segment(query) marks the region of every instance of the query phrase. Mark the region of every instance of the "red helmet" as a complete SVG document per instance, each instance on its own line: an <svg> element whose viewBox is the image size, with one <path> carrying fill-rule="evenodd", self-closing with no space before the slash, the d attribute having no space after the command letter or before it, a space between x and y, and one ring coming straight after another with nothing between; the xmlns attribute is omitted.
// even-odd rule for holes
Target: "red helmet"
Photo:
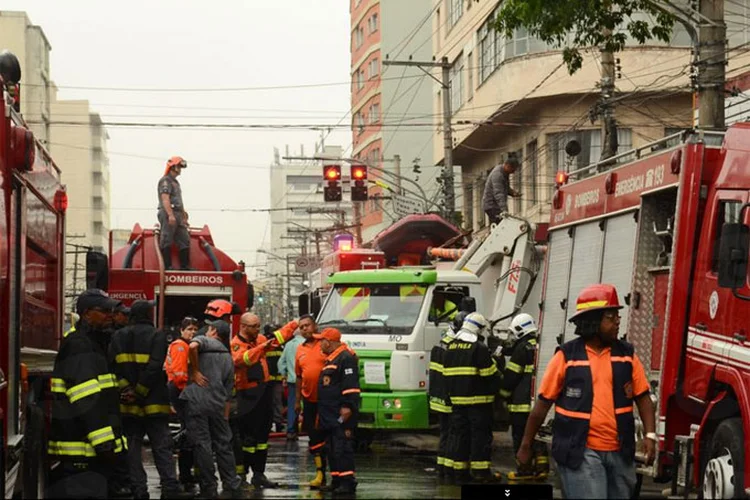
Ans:
<svg viewBox="0 0 750 500"><path fill-rule="evenodd" d="M209 315L216 318L220 318L224 316L233 314L233 307L232 303L226 300L220 299L215 299L208 303L204 314Z"/></svg>
<svg viewBox="0 0 750 500"><path fill-rule="evenodd" d="M172 168L176 166L183 168L187 168L187 162L180 156L173 156L167 160L165 172L166 176Z"/></svg>
<svg viewBox="0 0 750 500"><path fill-rule="evenodd" d="M576 313L567 320L572 321L576 318L588 312L596 310L613 309L623 309L619 302L616 288L612 285L608 284L594 284L583 289L578 296L576 304Z"/></svg>

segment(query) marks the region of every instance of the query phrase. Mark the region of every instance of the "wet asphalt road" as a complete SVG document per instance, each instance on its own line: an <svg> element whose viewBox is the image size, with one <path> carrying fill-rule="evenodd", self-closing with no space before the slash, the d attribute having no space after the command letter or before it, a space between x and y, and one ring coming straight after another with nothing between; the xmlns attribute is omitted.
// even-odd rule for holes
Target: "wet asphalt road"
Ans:
<svg viewBox="0 0 750 500"><path fill-rule="evenodd" d="M397 434L388 436L377 436L369 451L357 452L356 463L358 487L356 497L360 499L431 498L461 499L461 489L457 486L439 484L434 467L437 436L428 434ZM280 482L281 488L246 492L245 498L287 498L316 499L331 498L331 494L325 494L310 489L307 485L314 475L314 465L307 451L307 437L301 437L297 442L288 442L283 438L269 439L269 456L266 474L271 480ZM512 447L508 433L495 433L493 461L493 468L499 472L506 473L514 468ZM149 449L144 447L144 460L149 478L149 491L152 499L158 499L160 495L159 479ZM640 498L664 498L660 493L663 486L653 484L649 479L645 479ZM554 485L557 479L553 473L547 481ZM562 498L560 490L555 488L554 498Z"/></svg>

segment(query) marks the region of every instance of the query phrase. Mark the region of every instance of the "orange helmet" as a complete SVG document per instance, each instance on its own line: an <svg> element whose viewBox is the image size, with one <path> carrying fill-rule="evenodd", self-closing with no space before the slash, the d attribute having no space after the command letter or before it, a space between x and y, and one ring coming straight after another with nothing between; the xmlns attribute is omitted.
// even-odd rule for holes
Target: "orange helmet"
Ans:
<svg viewBox="0 0 750 500"><path fill-rule="evenodd" d="M165 172L166 176L172 168L176 166L180 166L182 168L187 168L187 162L180 156L173 156L167 160Z"/></svg>
<svg viewBox="0 0 750 500"><path fill-rule="evenodd" d="M575 319L588 312L596 310L613 309L620 309L624 308L619 303L617 292L615 286L608 284L594 284L583 289L578 296L576 304L576 313L567 320L572 322Z"/></svg>
<svg viewBox="0 0 750 500"><path fill-rule="evenodd" d="M233 307L232 303L226 300L220 299L215 299L208 303L204 314L209 315L215 318L220 318L226 315L231 315L233 312Z"/></svg>

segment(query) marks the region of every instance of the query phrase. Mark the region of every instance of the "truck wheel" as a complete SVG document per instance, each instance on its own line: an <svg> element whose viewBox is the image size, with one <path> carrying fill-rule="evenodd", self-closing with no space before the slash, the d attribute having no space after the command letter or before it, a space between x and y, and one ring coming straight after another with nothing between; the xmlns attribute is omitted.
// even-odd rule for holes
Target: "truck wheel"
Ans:
<svg viewBox="0 0 750 500"><path fill-rule="evenodd" d="M28 414L24 439L23 468L23 491L22 498L44 498L45 489L47 485L47 463L45 431L45 418L43 410L35 404L30 404L27 409Z"/></svg>
<svg viewBox="0 0 750 500"><path fill-rule="evenodd" d="M740 418L731 418L720 423L713 434L707 456L708 458L703 476L702 493L702 499L722 499L745 498L744 491L744 439L742 422Z"/></svg>

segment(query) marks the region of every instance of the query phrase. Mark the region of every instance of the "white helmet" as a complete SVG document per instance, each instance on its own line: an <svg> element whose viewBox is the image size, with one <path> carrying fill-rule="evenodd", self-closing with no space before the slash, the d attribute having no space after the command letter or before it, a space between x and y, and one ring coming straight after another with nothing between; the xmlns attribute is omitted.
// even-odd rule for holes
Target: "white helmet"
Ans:
<svg viewBox="0 0 750 500"><path fill-rule="evenodd" d="M527 334L536 333L538 330L536 323L532 316L526 313L521 313L514 317L510 325L510 329L513 336L517 339L519 339Z"/></svg>
<svg viewBox="0 0 750 500"><path fill-rule="evenodd" d="M467 315L464 320L462 327L462 330L469 332L473 334L478 335L489 325L484 317L484 316L479 313L474 312Z"/></svg>

